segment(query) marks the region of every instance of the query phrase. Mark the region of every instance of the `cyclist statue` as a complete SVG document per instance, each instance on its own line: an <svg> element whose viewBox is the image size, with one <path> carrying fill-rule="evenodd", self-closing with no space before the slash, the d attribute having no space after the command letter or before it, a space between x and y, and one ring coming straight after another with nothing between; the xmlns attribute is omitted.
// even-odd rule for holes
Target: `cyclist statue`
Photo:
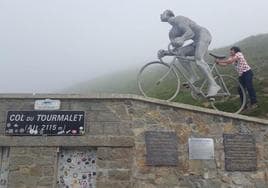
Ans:
<svg viewBox="0 0 268 188"><path fill-rule="evenodd" d="M216 95L220 88L215 81L210 71L209 65L205 62L204 57L207 51L212 39L210 32L205 28L200 26L193 21L188 18L181 16L177 16L175 17L174 13L170 10L165 10L161 15L161 22L168 22L172 27L169 33L169 37L172 45L176 50L179 56L194 56L196 65L204 74L207 77L209 85L207 93L207 96L212 96ZM190 77L189 79L191 83L195 82L199 79L190 62L186 61L180 61L181 64L188 73ZM169 51L165 50L159 50L158 55L159 59L167 55L172 55ZM194 41L188 45L184 45L186 41L190 40Z"/></svg>

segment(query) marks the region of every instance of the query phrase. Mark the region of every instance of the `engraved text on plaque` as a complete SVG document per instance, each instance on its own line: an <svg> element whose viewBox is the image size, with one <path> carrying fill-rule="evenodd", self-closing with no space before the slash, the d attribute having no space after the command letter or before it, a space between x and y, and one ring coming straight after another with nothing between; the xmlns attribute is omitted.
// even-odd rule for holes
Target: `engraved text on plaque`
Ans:
<svg viewBox="0 0 268 188"><path fill-rule="evenodd" d="M177 146L178 140L176 135L175 132L164 132L149 131L145 132L145 139L147 155L146 156L146 161L148 165L160 166L162 165L173 166L177 165L178 161L178 153Z"/></svg>
<svg viewBox="0 0 268 188"><path fill-rule="evenodd" d="M257 170L257 164L256 147L255 140L253 136L254 135L244 134L225 134L223 135L224 139L224 143L225 161L225 169L228 171L253 171Z"/></svg>

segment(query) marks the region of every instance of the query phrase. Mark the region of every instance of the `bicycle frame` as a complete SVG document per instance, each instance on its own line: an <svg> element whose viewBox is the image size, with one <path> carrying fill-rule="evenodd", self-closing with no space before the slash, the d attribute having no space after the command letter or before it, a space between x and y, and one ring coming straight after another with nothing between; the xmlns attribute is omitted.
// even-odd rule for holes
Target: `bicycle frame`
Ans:
<svg viewBox="0 0 268 188"><path fill-rule="evenodd" d="M167 75L173 70L181 74L187 82L189 86L194 93L198 95L200 95L204 98L207 98L206 94L203 92L203 88L204 88L208 81L206 78L202 83L200 87L196 87L193 83L190 82L187 76L184 71L183 71L176 65L176 61L177 59L178 63L181 63L180 60L185 60L189 62L189 63L194 61L196 60L192 57L187 57L179 56L175 55L173 59L169 65L170 65L170 68L165 75L161 76L163 77L159 79L157 83L159 83L163 80L164 80ZM218 76L219 77L221 82L222 92L218 92L215 96L229 96L230 94L230 93L218 69L217 68L216 63L212 63L214 64L209 64L210 66L210 72L213 74L214 71L214 76ZM161 62L164 62L162 61L164 60L160 59Z"/></svg>

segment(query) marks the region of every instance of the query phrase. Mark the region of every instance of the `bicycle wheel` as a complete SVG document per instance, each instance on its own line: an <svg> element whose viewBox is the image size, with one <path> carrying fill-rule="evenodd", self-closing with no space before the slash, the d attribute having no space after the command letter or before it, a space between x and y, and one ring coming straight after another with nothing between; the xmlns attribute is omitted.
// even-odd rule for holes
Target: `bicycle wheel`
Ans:
<svg viewBox="0 0 268 188"><path fill-rule="evenodd" d="M215 109L222 111L233 113L240 113L243 109L246 103L246 96L244 88L242 86L237 79L233 78L232 76L226 75L221 75L214 78L217 83L221 88L221 89L216 96L212 98L211 103L212 107ZM240 96L238 91L240 88L243 98L241 102Z"/></svg>
<svg viewBox="0 0 268 188"><path fill-rule="evenodd" d="M174 99L179 92L180 86L180 81L177 72L168 64L162 62L156 61L155 62L151 62L147 64L142 67L138 74L138 86L141 93L146 97L156 98L170 101Z"/></svg>

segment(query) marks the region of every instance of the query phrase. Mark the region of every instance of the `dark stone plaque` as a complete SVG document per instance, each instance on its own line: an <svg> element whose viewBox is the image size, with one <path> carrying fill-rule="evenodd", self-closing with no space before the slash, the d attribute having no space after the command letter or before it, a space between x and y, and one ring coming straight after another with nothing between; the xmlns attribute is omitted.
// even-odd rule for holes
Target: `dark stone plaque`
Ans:
<svg viewBox="0 0 268 188"><path fill-rule="evenodd" d="M226 171L256 171L257 169L257 165L256 146L255 139L253 135L247 134L223 134L224 141L225 163L225 167Z"/></svg>
<svg viewBox="0 0 268 188"><path fill-rule="evenodd" d="M147 155L146 156L146 161L148 165L159 166L176 166L178 163L178 150L177 148L178 140L176 135L175 132L167 132L147 131L149 132L145 132L145 139Z"/></svg>
<svg viewBox="0 0 268 188"><path fill-rule="evenodd" d="M84 119L85 113L82 111L9 111L7 115L6 127L5 131L7 135L22 135L27 136L27 135L31 136L38 135L68 135L72 136L84 134Z"/></svg>

